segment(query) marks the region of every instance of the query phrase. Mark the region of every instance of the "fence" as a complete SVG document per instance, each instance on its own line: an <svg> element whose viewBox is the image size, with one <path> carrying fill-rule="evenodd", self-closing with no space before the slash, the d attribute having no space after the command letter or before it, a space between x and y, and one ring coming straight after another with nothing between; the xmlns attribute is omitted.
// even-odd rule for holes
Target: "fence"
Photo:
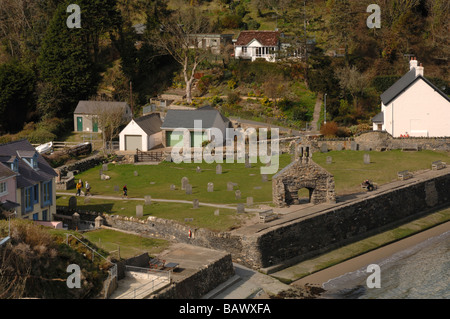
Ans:
<svg viewBox="0 0 450 319"><path fill-rule="evenodd" d="M164 152L158 152L154 151L150 152L144 152L137 149L136 152L135 158L136 162L159 162L163 160L164 158Z"/></svg>

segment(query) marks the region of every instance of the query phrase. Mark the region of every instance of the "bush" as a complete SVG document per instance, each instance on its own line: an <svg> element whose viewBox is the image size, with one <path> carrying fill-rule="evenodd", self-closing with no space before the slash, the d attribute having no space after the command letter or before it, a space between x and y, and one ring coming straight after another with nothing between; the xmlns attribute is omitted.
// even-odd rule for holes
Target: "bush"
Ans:
<svg viewBox="0 0 450 319"><path fill-rule="evenodd" d="M325 136L328 137L335 137L337 132L338 132L338 126L336 122L327 122L327 123L322 125L320 129L320 133Z"/></svg>
<svg viewBox="0 0 450 319"><path fill-rule="evenodd" d="M27 137L28 141L31 143L41 144L56 140L56 135L43 128L39 128L36 130L31 132Z"/></svg>
<svg viewBox="0 0 450 319"><path fill-rule="evenodd" d="M230 104L238 104L240 101L240 97L239 93L231 92L227 94L227 102Z"/></svg>

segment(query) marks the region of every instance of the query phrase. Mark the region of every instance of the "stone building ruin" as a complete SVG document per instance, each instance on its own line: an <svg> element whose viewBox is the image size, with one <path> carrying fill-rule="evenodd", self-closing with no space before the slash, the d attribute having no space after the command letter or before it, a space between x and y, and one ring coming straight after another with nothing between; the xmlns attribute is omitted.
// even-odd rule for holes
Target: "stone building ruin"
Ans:
<svg viewBox="0 0 450 319"><path fill-rule="evenodd" d="M323 203L335 203L336 201L334 176L317 164L312 159L312 149L310 145L306 145L301 142L295 145L295 157L292 163L273 176L272 181L272 187L273 203L279 207L300 204L299 191L306 188L309 192L309 202L315 205Z"/></svg>

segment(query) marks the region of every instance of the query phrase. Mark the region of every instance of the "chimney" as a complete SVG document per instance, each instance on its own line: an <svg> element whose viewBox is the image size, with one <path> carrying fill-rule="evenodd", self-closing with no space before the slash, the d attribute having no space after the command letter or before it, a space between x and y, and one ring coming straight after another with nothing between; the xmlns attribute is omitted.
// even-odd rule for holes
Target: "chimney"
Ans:
<svg viewBox="0 0 450 319"><path fill-rule="evenodd" d="M420 66L416 68L416 77L420 75L421 76L423 77L424 75L424 68L422 63L420 63Z"/></svg>
<svg viewBox="0 0 450 319"><path fill-rule="evenodd" d="M413 68L417 69L418 65L418 60L417 62L416 58L412 57L414 58L411 58L410 63L410 70L414 69Z"/></svg>

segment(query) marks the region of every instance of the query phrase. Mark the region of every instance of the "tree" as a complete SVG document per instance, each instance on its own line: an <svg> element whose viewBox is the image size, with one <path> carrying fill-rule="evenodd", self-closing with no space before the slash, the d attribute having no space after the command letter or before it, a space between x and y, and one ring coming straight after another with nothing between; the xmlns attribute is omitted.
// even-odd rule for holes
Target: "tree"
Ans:
<svg viewBox="0 0 450 319"><path fill-rule="evenodd" d="M92 119L97 121L99 129L101 129L102 133L103 145L103 149L106 150L107 149L106 145L108 140L110 142L109 144L112 148L112 142L114 138L118 136L120 129L125 123L124 111L122 107L111 107L107 104L99 103L94 107L95 119Z"/></svg>
<svg viewBox="0 0 450 319"><path fill-rule="evenodd" d="M63 105L59 111L58 116L67 117L67 114L72 112L76 104L80 100L85 99L96 92L97 76L93 62L90 57L84 41L82 29L71 29L67 28L66 23L67 16L66 11L67 6L63 3L57 9L44 37L40 55L38 61L38 66L41 80L46 83L54 90L60 93Z"/></svg>
<svg viewBox="0 0 450 319"><path fill-rule="evenodd" d="M195 73L200 63L205 60L209 52L199 46L197 40L193 35L204 33L208 33L210 26L209 21L194 8L190 8L184 12L176 11L159 21L160 28L153 33L148 41L154 41L154 45L158 47L163 52L172 56L176 62L181 65L186 88L186 98L188 104L192 103L192 89Z"/></svg>
<svg viewBox="0 0 450 319"><path fill-rule="evenodd" d="M354 107L357 108L357 98L363 94L369 85L369 81L367 76L359 72L355 66L346 66L341 68L337 69L336 75L339 80L341 88L348 91L351 95L353 99Z"/></svg>
<svg viewBox="0 0 450 319"><path fill-rule="evenodd" d="M36 80L34 72L30 69L16 62L0 65L0 114L3 114L0 118L0 132L14 132L21 129L26 119L27 114L31 111L34 101L34 92Z"/></svg>

